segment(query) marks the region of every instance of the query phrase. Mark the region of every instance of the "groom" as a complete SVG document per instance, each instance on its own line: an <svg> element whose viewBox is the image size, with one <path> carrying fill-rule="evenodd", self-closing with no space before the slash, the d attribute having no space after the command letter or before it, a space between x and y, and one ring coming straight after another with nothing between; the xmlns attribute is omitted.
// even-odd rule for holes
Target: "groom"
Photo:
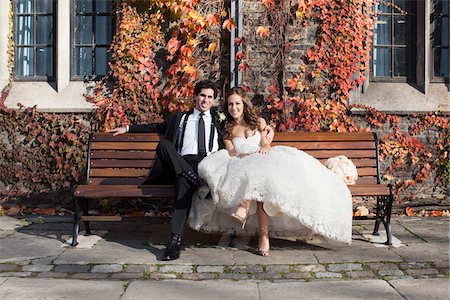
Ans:
<svg viewBox="0 0 450 300"><path fill-rule="evenodd" d="M167 121L160 123L143 124L116 128L108 131L116 135L127 133L148 132L164 133L166 138L161 140L156 150L158 158L146 184L175 184L175 199L173 216L171 222L171 236L162 257L164 261L179 259L180 254L182 238L186 222L191 207L193 191L203 184L197 173L197 166L204 157L224 147L220 129L220 122L211 112L211 108L217 95L214 83L205 80L200 82L195 86L194 93L195 108L189 111L172 114Z"/></svg>

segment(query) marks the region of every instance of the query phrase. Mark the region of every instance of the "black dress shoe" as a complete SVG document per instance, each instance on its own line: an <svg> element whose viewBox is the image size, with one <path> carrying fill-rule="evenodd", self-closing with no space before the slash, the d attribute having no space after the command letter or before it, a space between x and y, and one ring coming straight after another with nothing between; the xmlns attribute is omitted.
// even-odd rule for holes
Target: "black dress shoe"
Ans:
<svg viewBox="0 0 450 300"><path fill-rule="evenodd" d="M180 256L181 248L181 244L171 243L169 243L167 247L164 251L162 258L163 261L168 261L178 259Z"/></svg>

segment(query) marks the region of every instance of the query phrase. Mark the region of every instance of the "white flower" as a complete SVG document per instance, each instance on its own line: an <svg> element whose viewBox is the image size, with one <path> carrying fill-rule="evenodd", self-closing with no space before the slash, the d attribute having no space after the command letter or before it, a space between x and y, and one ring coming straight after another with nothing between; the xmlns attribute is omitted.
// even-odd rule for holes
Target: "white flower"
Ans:
<svg viewBox="0 0 450 300"><path fill-rule="evenodd" d="M219 119L221 122L225 120L226 118L225 114L223 112L219 112L218 115Z"/></svg>
<svg viewBox="0 0 450 300"><path fill-rule="evenodd" d="M324 165L341 178L342 178L347 185L355 184L358 177L357 171L356 167L352 161L345 156L341 155L334 157L330 158L325 161Z"/></svg>

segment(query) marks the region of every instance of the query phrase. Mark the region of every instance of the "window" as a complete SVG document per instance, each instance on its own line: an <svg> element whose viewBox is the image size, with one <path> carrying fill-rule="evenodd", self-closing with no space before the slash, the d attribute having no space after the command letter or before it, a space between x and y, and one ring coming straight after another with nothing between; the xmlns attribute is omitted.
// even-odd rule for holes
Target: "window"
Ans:
<svg viewBox="0 0 450 300"><path fill-rule="evenodd" d="M103 76L108 74L108 62L110 59L109 47L111 43L113 34L112 5L112 0L74 0L73 12L72 41L73 45L72 50L73 63L72 64L72 79L82 79L89 77Z"/></svg>
<svg viewBox="0 0 450 300"><path fill-rule="evenodd" d="M433 0L432 3L431 26L432 64L433 71L432 76L432 81L443 81L445 78L449 79L449 27L449 2L446 0Z"/></svg>
<svg viewBox="0 0 450 300"><path fill-rule="evenodd" d="M404 0L400 1L396 0L386 0L375 5L376 19L373 40L373 49L371 75L373 81L415 81L415 49L414 44L416 31L415 28L415 1Z"/></svg>
<svg viewBox="0 0 450 300"><path fill-rule="evenodd" d="M54 38L55 18L55 2L52 0L17 0L13 2L14 20L15 56L14 62L15 64L15 79L22 80L54 80L54 60L55 42Z"/></svg>

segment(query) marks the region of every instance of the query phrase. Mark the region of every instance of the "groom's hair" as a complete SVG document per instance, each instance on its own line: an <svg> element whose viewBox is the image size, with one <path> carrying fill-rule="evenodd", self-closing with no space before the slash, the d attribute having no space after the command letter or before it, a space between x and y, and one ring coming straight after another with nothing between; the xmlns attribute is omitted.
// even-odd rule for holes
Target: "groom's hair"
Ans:
<svg viewBox="0 0 450 300"><path fill-rule="evenodd" d="M217 96L217 91L215 83L209 80L203 80L199 82L198 82L195 87L194 90L194 96L198 95L201 91L203 89L212 89L214 92L214 98L218 97Z"/></svg>

